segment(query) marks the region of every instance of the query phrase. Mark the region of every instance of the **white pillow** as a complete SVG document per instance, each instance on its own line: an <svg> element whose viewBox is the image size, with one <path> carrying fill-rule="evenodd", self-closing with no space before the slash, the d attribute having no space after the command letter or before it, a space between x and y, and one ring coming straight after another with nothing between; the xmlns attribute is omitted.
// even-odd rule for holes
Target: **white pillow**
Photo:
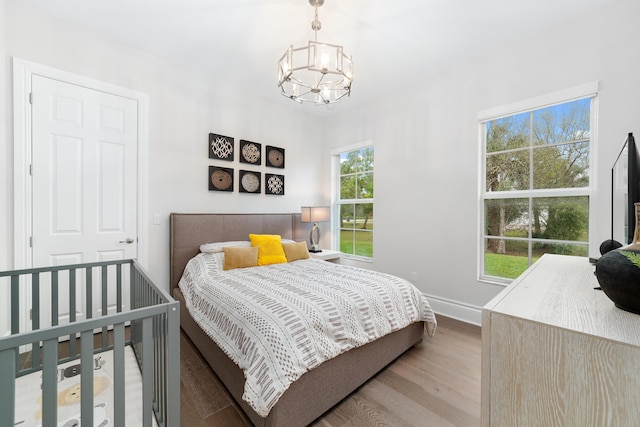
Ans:
<svg viewBox="0 0 640 427"><path fill-rule="evenodd" d="M204 244L200 246L200 252L207 253L218 253L223 252L223 247L251 247L251 241L228 241L226 242L219 242Z"/></svg>

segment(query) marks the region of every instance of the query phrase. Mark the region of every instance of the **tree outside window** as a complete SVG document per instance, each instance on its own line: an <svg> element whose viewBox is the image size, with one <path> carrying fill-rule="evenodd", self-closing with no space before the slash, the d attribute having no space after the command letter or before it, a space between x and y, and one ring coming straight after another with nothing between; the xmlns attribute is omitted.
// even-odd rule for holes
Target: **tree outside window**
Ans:
<svg viewBox="0 0 640 427"><path fill-rule="evenodd" d="M484 207L483 254L483 269L481 276L508 280L518 276L544 253L551 253L584 256L588 256L589 194L591 129L591 97L494 119L483 123L485 168L483 202Z"/></svg>
<svg viewBox="0 0 640 427"><path fill-rule="evenodd" d="M338 157L339 167L337 204L339 208L339 215L338 231L340 252L347 254L368 258L373 258L374 206L373 202L374 190L374 150L372 146L367 146L356 150L340 153Z"/></svg>

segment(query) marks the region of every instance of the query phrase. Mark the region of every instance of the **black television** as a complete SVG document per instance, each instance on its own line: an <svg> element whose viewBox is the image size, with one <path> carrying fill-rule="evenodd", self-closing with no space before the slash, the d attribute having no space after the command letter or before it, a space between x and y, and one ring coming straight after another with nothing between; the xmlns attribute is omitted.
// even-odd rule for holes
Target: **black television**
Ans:
<svg viewBox="0 0 640 427"><path fill-rule="evenodd" d="M619 242L624 245L632 244L635 228L635 208L634 203L640 202L640 155L638 152L633 133L629 133L617 158L616 159L612 168L612 185L611 208L612 213L611 232L612 239Z"/></svg>

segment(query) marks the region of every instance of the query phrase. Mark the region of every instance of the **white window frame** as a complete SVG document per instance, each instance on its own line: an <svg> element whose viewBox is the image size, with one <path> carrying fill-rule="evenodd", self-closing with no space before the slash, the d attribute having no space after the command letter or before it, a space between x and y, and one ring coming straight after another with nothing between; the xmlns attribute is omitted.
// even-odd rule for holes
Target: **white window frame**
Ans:
<svg viewBox="0 0 640 427"><path fill-rule="evenodd" d="M360 149L370 147L374 149L374 157L375 155L375 147L372 139L367 139L360 142L335 148L330 151L332 168L332 192L331 196L332 216L331 224L332 236L332 247L340 250L340 223L339 218L341 205L346 204L361 203L365 201L373 204L375 210L375 205L374 198L368 199L351 199L339 200L340 188L340 155L343 153L360 150ZM341 257L364 262L373 262L373 257L368 257L352 254L343 253ZM374 167L374 189L375 187L375 165ZM374 257L375 255L375 244L374 246ZM371 232L375 233L375 229Z"/></svg>
<svg viewBox="0 0 640 427"><path fill-rule="evenodd" d="M597 157L593 154L597 152L598 127L598 82L591 82L582 85L498 107L478 112L478 140L480 145L478 191L478 241L477 258L477 275L480 282L504 285L511 283L512 279L503 279L484 275L484 243L485 217L484 205L486 194L486 155L485 124L490 121L521 113L544 108L581 99L591 98L590 125L589 186L584 188L538 190L512 191L505 194L503 198L522 198L536 196L552 197L557 196L569 197L574 196L585 196L589 197L588 247L591 254L593 244L592 238L595 227L595 217L594 213L596 208L593 195L597 176ZM493 199L501 197L500 195L492 194Z"/></svg>

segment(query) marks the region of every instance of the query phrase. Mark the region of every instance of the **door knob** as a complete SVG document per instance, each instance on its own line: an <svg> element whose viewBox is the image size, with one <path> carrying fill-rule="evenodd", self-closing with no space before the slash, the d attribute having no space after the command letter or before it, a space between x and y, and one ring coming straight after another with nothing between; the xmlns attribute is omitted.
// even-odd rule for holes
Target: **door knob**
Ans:
<svg viewBox="0 0 640 427"><path fill-rule="evenodd" d="M130 244L134 242L134 239L132 238L127 238L126 240L120 241L118 242L121 243L125 243Z"/></svg>

